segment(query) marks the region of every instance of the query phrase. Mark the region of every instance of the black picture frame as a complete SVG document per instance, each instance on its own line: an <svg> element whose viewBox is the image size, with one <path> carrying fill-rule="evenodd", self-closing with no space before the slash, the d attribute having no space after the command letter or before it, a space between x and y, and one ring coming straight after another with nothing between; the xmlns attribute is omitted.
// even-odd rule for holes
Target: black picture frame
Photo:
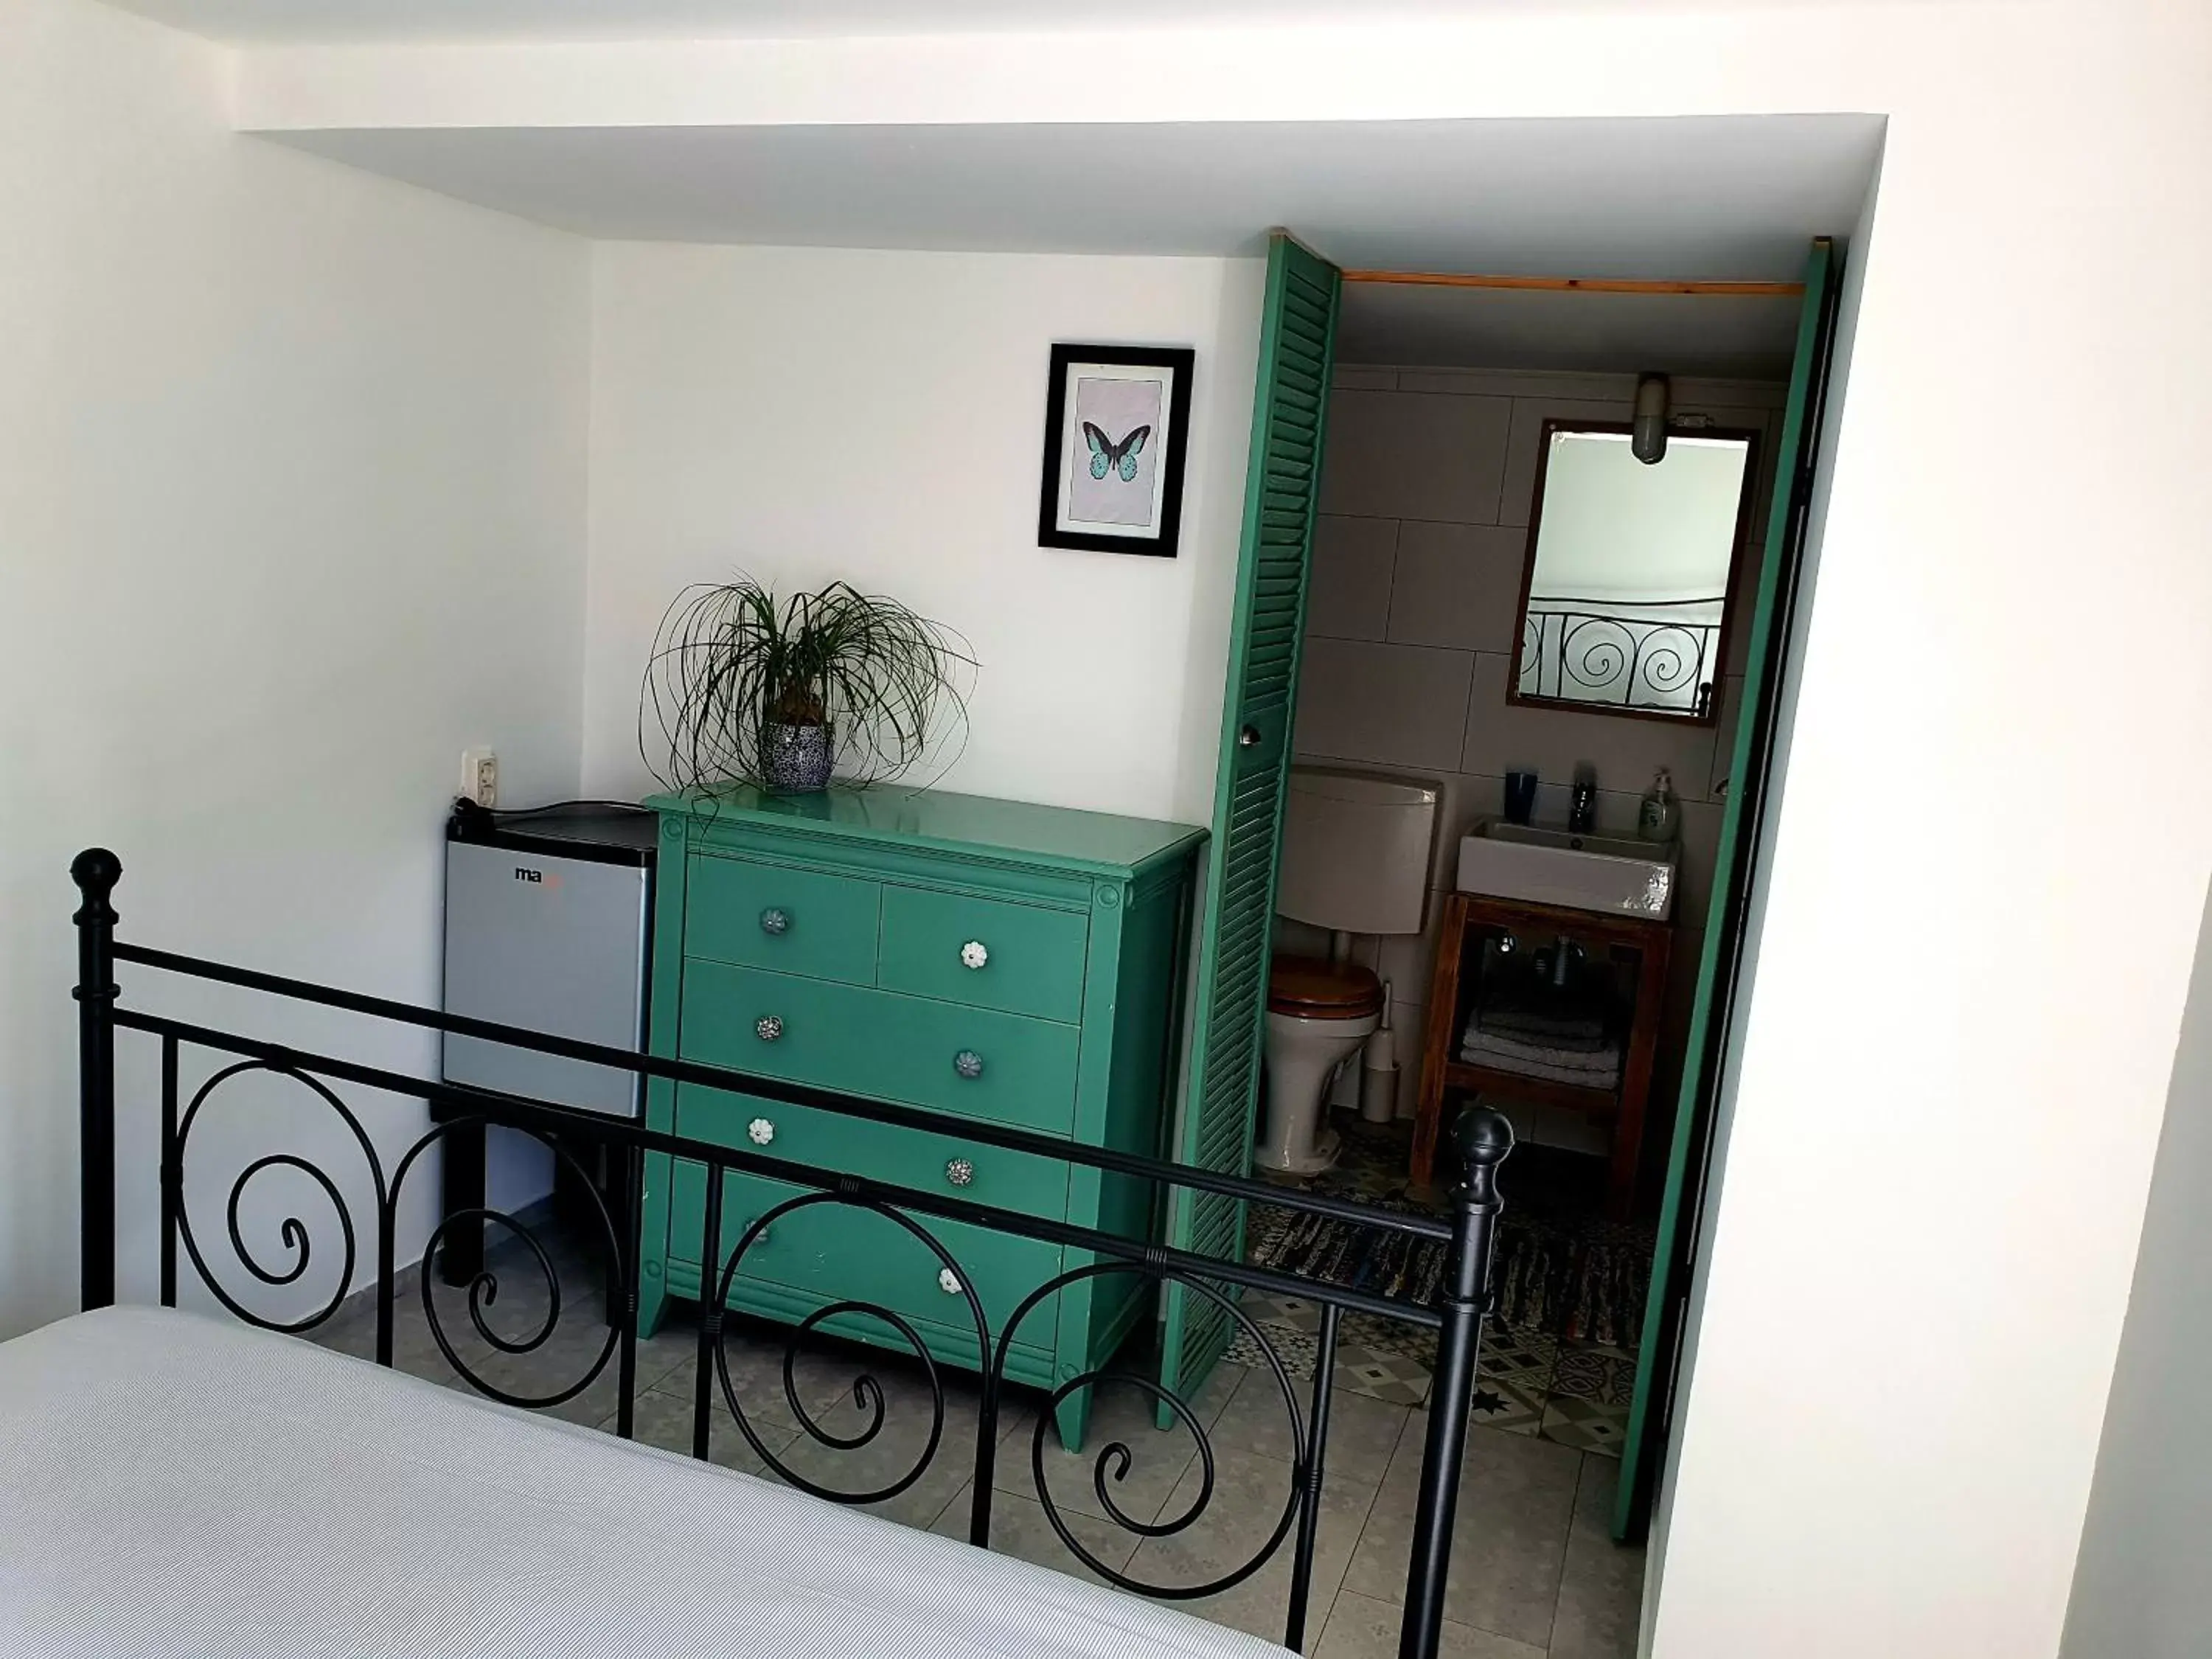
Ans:
<svg viewBox="0 0 2212 1659"><path fill-rule="evenodd" d="M1179 547L1194 349L1188 347L1140 347L1056 343L1051 349L1040 494L1038 538L1040 546L1163 557L1176 557ZM1066 528L1060 522L1063 469L1069 462L1067 387L1073 369L1091 364L1163 370L1168 380L1165 440L1158 465L1160 491L1153 532L1110 533Z"/></svg>

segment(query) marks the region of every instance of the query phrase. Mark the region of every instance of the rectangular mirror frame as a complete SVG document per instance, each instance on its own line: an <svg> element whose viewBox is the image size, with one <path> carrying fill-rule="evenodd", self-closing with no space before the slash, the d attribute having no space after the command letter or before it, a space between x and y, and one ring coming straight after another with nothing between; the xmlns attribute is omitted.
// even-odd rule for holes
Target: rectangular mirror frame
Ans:
<svg viewBox="0 0 2212 1659"><path fill-rule="evenodd" d="M1519 690L1527 639L1526 620L1532 591L1552 436L1559 432L1631 434L1631 422L1547 417L1542 423L1519 594L1514 615L1515 639L1507 687L1508 704L1605 716L1664 721L1674 725L1713 726L1718 719L1719 696L1716 694L1703 714L1634 708L1534 694L1523 695ZM1669 440L1676 436L1741 440L1747 444L1746 460L1724 588L1722 621L1714 642L1714 655L1722 670L1714 677L1717 686L1726 680L1727 653L1736 624L1734 600L1745 554L1759 485L1761 435L1756 429L1687 425L1669 429Z"/></svg>

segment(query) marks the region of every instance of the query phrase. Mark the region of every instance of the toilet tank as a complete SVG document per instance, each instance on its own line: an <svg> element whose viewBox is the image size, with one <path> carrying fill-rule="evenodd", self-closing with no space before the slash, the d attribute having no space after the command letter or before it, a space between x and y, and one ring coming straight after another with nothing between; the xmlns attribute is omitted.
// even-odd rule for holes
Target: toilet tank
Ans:
<svg viewBox="0 0 2212 1659"><path fill-rule="evenodd" d="M1279 914L1328 930L1359 933L1416 933L1420 931L1440 792L1435 785L1325 768L1293 767L1288 781L1276 908Z"/></svg>

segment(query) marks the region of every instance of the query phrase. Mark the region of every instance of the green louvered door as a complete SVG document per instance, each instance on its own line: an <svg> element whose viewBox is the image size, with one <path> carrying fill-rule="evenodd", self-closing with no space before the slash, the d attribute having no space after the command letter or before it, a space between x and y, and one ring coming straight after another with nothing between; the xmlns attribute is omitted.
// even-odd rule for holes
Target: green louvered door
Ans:
<svg viewBox="0 0 2212 1659"><path fill-rule="evenodd" d="M1723 810L1666 1177L1631 1411L1616 1492L1613 1535L1623 1540L1644 1537L1671 1421L1717 1101L1722 1088L1769 776L1778 740L1783 679L1806 539L1838 307L1836 255L1832 241L1821 238L1808 254L1796 349L1734 744L1734 777Z"/></svg>
<svg viewBox="0 0 2212 1659"><path fill-rule="evenodd" d="M1338 270L1278 232L1269 254L1252 440L1197 972L1194 1024L1176 1157L1208 1170L1241 1175L1249 1172L1263 1050L1263 1025L1279 843L1340 276ZM1229 1316L1205 1297L1170 1284L1164 1300L1162 1385L1189 1396L1219 1358L1231 1337ZM1183 1192L1174 1197L1169 1238L1175 1246L1228 1259L1241 1252L1244 1218L1240 1202Z"/></svg>

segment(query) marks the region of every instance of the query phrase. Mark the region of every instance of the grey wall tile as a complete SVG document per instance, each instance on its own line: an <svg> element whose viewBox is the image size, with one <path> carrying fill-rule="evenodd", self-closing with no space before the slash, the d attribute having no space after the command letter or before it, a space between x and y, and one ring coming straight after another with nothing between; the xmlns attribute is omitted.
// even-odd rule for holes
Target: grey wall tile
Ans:
<svg viewBox="0 0 2212 1659"><path fill-rule="evenodd" d="M1414 647L1313 638L1306 645L1302 666L1293 741L1294 752L1303 756L1377 763L1445 772L1455 770L1464 737L1468 691L1476 659L1471 653Z"/></svg>
<svg viewBox="0 0 2212 1659"><path fill-rule="evenodd" d="M1400 527L1396 520L1323 514L1316 519L1307 615L1308 635L1377 641L1386 638Z"/></svg>
<svg viewBox="0 0 2212 1659"><path fill-rule="evenodd" d="M1511 663L1505 656L1486 653L1478 657L1460 772L1501 777L1509 769L1533 767L1546 781L1569 782L1578 762L1594 765L1600 787L1641 797L1657 767L1667 766L1673 773L1678 794L1697 795L1698 780L1709 777L1714 742L1712 726L1508 703L1505 692Z"/></svg>
<svg viewBox="0 0 2212 1659"><path fill-rule="evenodd" d="M1727 786L1732 787L1735 743L1745 685L1744 678L1732 675L1723 680L1717 714L1713 760L1704 795L1709 801L1724 801Z"/></svg>
<svg viewBox="0 0 2212 1659"><path fill-rule="evenodd" d="M1513 404L1507 399L1348 390L1332 394L1321 499L1323 512L1478 524L1494 523Z"/></svg>
<svg viewBox="0 0 2212 1659"><path fill-rule="evenodd" d="M1514 648L1527 534L1522 529L1407 521L1400 525L1386 636L1393 642L1509 653Z"/></svg>
<svg viewBox="0 0 2212 1659"><path fill-rule="evenodd" d="M1680 804L1681 829L1680 889L1674 912L1680 927L1702 927L1711 895L1723 807L1707 802L1685 801Z"/></svg>
<svg viewBox="0 0 2212 1659"><path fill-rule="evenodd" d="M1376 971L1393 986L1394 1000L1401 1005L1426 1006L1447 892L1431 890L1425 903L1423 931L1417 934L1382 936ZM1407 1039L1401 1031L1400 1041L1401 1050Z"/></svg>
<svg viewBox="0 0 2212 1659"><path fill-rule="evenodd" d="M1335 390L1392 391L1398 384L1398 371L1389 367L1339 363L1333 366L1331 385Z"/></svg>
<svg viewBox="0 0 2212 1659"><path fill-rule="evenodd" d="M1398 390L1573 401L1632 401L1637 380L1634 374L1557 371L1465 368L1421 369L1401 368L1397 374Z"/></svg>

